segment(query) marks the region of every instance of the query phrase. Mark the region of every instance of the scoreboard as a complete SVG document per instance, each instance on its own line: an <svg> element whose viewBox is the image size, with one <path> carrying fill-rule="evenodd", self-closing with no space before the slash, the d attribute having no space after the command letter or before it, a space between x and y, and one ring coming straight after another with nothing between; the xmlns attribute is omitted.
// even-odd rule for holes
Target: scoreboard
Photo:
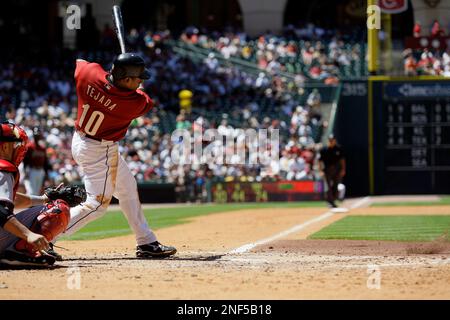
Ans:
<svg viewBox="0 0 450 320"><path fill-rule="evenodd" d="M386 81L380 86L382 96L381 103L374 106L379 108L375 113L378 117L378 128L374 128L376 134L374 155L377 160L375 164L379 167L375 172L379 175L376 179L378 190L385 194L398 193L450 193L450 82L432 81L414 81L410 82L398 81Z"/></svg>
<svg viewBox="0 0 450 320"><path fill-rule="evenodd" d="M386 133L385 137L386 145L386 162L388 172L397 171L443 171L450 170L450 103L446 101L437 101L431 104L426 101L418 101L416 102L408 102L388 103L387 106L385 123L386 125Z"/></svg>

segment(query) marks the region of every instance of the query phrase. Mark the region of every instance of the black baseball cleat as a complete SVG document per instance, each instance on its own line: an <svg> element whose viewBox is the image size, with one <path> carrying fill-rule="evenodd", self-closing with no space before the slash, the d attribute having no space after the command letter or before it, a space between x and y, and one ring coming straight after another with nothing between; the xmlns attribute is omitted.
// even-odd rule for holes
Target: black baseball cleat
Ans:
<svg viewBox="0 0 450 320"><path fill-rule="evenodd" d="M54 250L54 247L53 243L49 243L50 249L46 251L47 254L52 256L54 257L56 261L63 261L63 257L58 253Z"/></svg>
<svg viewBox="0 0 450 320"><path fill-rule="evenodd" d="M50 255L44 254L39 255L41 256L36 257L32 257L24 253L12 250L7 250L0 256L0 265L4 266L13 267L17 267L40 268L47 268L52 266L56 261L54 257Z"/></svg>
<svg viewBox="0 0 450 320"><path fill-rule="evenodd" d="M139 258L147 258L152 257L163 258L168 257L175 254L177 251L175 247L167 246L161 244L157 241L148 244L137 246L136 251L136 256Z"/></svg>
<svg viewBox="0 0 450 320"><path fill-rule="evenodd" d="M333 208L337 208L338 207L334 201L327 201L328 203L328 207Z"/></svg>

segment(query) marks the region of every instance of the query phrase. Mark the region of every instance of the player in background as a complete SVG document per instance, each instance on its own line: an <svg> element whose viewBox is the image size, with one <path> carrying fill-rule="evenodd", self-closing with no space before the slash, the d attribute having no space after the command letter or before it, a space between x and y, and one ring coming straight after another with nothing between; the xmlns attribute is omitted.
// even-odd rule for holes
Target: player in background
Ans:
<svg viewBox="0 0 450 320"><path fill-rule="evenodd" d="M137 257L167 257L176 253L176 248L159 244L155 235L148 225L144 215L140 202L135 178L129 169L126 162L119 153L119 141L123 139L132 120L146 114L153 106L153 102L149 96L140 89L142 82L149 77L149 73L142 58L135 53L123 53L116 58L110 72L106 72L99 64L78 59L76 63L75 75L76 89L78 100L78 112L72 144L72 154L80 169L87 193L87 201L71 209L71 219L65 235L71 235L88 223L102 216L106 211L113 196L119 200L119 205L136 237L137 244L136 253Z"/></svg>
<svg viewBox="0 0 450 320"><path fill-rule="evenodd" d="M27 152L24 161L23 160L24 166L25 178L24 183L28 194L41 194L46 176L50 167L46 152L46 148L45 141L41 132L37 126L33 130L33 142L29 143Z"/></svg>
<svg viewBox="0 0 450 320"><path fill-rule="evenodd" d="M22 128L11 123L5 122L0 125L0 264L12 266L23 266L46 267L52 265L55 261L54 257L45 252L49 247L49 242L67 226L69 218L69 208L66 202L61 200L51 201L45 196L30 196L17 192L19 181L19 172L18 167L26 154L28 137ZM23 208L33 207L13 215L14 208Z"/></svg>
<svg viewBox="0 0 450 320"><path fill-rule="evenodd" d="M327 192L326 199L330 207L335 208L337 207L336 200L343 200L343 195L345 192L342 188L343 185L339 187L346 173L346 162L342 148L338 145L335 137L331 134L328 138L328 144L321 149L320 154L319 162L327 184ZM340 191L342 195L338 195Z"/></svg>

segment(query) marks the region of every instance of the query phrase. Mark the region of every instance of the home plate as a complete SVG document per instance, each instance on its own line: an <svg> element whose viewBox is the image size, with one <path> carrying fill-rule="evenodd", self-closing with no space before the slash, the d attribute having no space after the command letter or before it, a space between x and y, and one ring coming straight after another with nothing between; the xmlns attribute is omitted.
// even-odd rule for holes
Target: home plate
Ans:
<svg viewBox="0 0 450 320"><path fill-rule="evenodd" d="M349 211L347 208L334 208L330 210L332 211L330 212L337 213L345 213Z"/></svg>

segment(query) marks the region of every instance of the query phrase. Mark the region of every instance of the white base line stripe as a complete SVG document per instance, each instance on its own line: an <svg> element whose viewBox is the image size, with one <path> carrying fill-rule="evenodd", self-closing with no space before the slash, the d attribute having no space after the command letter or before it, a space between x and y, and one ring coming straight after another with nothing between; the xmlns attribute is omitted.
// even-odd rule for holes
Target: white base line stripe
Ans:
<svg viewBox="0 0 450 320"><path fill-rule="evenodd" d="M261 245L289 235L290 234L297 232L312 224L323 220L333 216L333 212L329 211L325 213L302 224L293 227L287 230L265 239L263 239L253 243L247 244L231 251L230 252L231 254L242 253L246 252L259 245Z"/></svg>
<svg viewBox="0 0 450 320"><path fill-rule="evenodd" d="M315 223L329 218L335 214L331 211L327 211L327 212L317 217L295 226L289 229L279 233L273 236L257 241L253 243L246 244L231 251L227 254L237 254L244 253L250 250L259 245L262 245L287 236L291 234L299 231ZM354 209L364 204L369 201L370 201L370 197L366 197L356 202L356 203L351 206L351 209Z"/></svg>
<svg viewBox="0 0 450 320"><path fill-rule="evenodd" d="M359 200L350 206L350 209L353 209L361 207L365 204L367 203L365 202L370 202L370 200L371 200L369 196L367 196Z"/></svg>

